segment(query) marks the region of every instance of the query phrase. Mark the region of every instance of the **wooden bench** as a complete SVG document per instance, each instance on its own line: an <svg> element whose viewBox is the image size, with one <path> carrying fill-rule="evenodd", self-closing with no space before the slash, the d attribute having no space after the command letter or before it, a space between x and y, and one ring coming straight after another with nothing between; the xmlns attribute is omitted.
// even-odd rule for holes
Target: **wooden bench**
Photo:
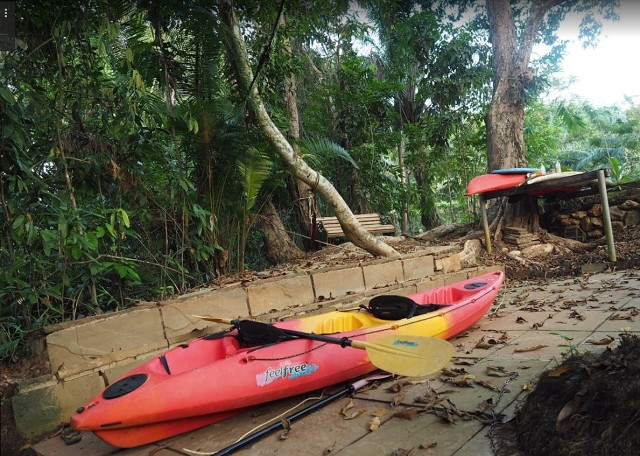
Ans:
<svg viewBox="0 0 640 456"><path fill-rule="evenodd" d="M363 214L355 215L356 218L363 227L365 229L373 234L391 234L395 233L395 226L392 224L382 224L379 214L373 213L368 214ZM338 221L337 217L319 217L317 220L317 227L318 234L317 238L320 240L340 237L344 237L345 235Z"/></svg>

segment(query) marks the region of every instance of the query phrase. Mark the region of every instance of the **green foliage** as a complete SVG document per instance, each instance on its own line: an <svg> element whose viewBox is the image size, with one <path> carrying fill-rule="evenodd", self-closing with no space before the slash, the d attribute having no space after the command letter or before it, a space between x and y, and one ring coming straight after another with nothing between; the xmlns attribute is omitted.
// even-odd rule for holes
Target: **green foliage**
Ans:
<svg viewBox="0 0 640 456"><path fill-rule="evenodd" d="M320 168L327 167L330 159L339 158L350 164L354 168L358 169L358 166L347 150L326 138L304 138L299 141L299 145L303 153L302 158L312 166Z"/></svg>
<svg viewBox="0 0 640 456"><path fill-rule="evenodd" d="M555 106L547 106L537 103L527 111L526 129L525 136L530 164L542 164L551 168L557 160L565 170L588 171L603 168L609 168L613 182L622 182L631 181L640 177L640 165L638 161L640 154L640 143L638 139L640 132L636 107L624 111L618 108L594 108L585 103L573 104L559 103Z"/></svg>
<svg viewBox="0 0 640 456"><path fill-rule="evenodd" d="M227 33L217 16L217 3L96 1L85 3L20 2L17 24L20 47L0 58L0 302L0 360L16 357L32 333L49 324L122 309L140 300L160 299L215 280L221 272L269 266L263 254L265 238L253 222L267 196L276 202L285 226L295 227L292 197L286 190L287 173L260 132L235 83L235 68L224 47ZM486 171L486 139L483 118L490 92L489 51L482 16L457 28L443 2L376 2L366 3L376 28L360 20L347 2L298 2L286 3L284 21L278 26L272 48L265 52L280 3L236 1L254 71L263 60L256 84L276 125L288 134L287 85L295 76L302 139L298 141L300 156L331 181L355 213L379 212L387 222L397 223L407 206L411 234L438 222L474 221L476 210L464 193L468 180ZM557 159L573 167L609 166L616 182L636 178L640 173L640 109L604 110L573 104L549 106L537 101L543 83L528 98L526 137L531 163L553 164ZM551 75L556 54L538 65ZM326 202L318 200L320 213L327 214ZM473 2L458 2L462 9Z"/></svg>

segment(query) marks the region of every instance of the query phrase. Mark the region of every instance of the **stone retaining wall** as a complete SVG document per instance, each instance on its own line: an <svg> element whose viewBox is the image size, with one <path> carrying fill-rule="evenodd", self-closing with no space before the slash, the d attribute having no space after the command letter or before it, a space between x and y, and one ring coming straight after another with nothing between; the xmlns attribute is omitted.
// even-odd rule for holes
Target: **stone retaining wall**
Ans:
<svg viewBox="0 0 640 456"><path fill-rule="evenodd" d="M583 241L603 237L604 233L601 204L594 204L590 209L575 211L568 214L558 214L554 220L561 228L561 235ZM628 200L619 205L610 207L610 212L613 230L620 229L625 226L640 225L640 204L632 200Z"/></svg>
<svg viewBox="0 0 640 456"><path fill-rule="evenodd" d="M604 237L603 216L603 211L601 202L595 201L593 197L583 197L575 201L554 203L549 205L547 217L550 225L550 230L563 237L574 239L583 242ZM611 220L614 231L621 229L627 226L640 225L640 183L636 183L636 188L632 187L623 191L617 191L613 190L609 192L609 203Z"/></svg>
<svg viewBox="0 0 640 456"><path fill-rule="evenodd" d="M461 269L460 254L457 247L437 247L391 260L379 260L360 265L292 273L247 283L239 283L216 289L209 288L158 303L142 303L129 310L88 318L47 328L46 345L51 367L51 374L24 382L19 387L19 393L12 399L17 430L23 437L32 437L51 431L68 420L71 413L113 381L146 360L184 341L229 327L197 319L192 315L207 315L225 318L251 318L263 321L270 321L354 306L367 301L370 296L384 293L409 294L467 279L503 267Z"/></svg>

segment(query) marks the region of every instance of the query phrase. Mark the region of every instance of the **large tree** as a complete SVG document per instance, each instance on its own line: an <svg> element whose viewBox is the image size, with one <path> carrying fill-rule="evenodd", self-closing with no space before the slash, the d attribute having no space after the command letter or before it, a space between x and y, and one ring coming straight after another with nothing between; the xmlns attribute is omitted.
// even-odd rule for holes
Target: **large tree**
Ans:
<svg viewBox="0 0 640 456"><path fill-rule="evenodd" d="M485 89L489 82L484 57L487 53L482 44L474 34L474 23L463 27L455 27L436 11L423 8L422 2L414 0L404 0L395 2L368 2L367 10L377 26L383 52L380 57L380 65L386 78L395 83L398 89L394 96L394 107L397 113L399 163L405 164L415 183L414 195L420 210L420 221L427 230L436 227L441 223L436 207L436 187L440 177L437 168L449 148L452 136L472 110L469 106L474 90ZM401 177L406 173L401 168ZM407 231L405 221L403 231Z"/></svg>
<svg viewBox="0 0 640 456"><path fill-rule="evenodd" d="M620 3L616 0L547 0L531 1L486 0L490 39L493 52L493 97L485 118L487 130L488 170L503 168L528 166L523 135L526 90L535 80L535 75L530 68L532 49L543 37L546 44L558 44L554 32L570 12L582 14L581 35L587 39L594 39L598 34L600 27L599 18L616 19L615 8ZM502 222L506 225L525 227L531 230L539 227L537 207L530 198L524 198L516 203L506 205Z"/></svg>

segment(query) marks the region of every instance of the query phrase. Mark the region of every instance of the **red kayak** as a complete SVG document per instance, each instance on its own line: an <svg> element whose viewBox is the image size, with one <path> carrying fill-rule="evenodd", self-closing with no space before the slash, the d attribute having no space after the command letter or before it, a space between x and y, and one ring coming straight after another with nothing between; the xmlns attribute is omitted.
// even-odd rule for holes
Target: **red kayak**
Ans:
<svg viewBox="0 0 640 456"><path fill-rule="evenodd" d="M117 447L132 447L148 443L214 423L255 405L309 392L358 377L376 369L366 351L315 340L296 338L274 343L261 344L258 336L248 337L235 329L194 340L176 347L144 363L107 388L74 413L71 418L71 426L77 431L92 431L103 440ZM407 296L379 296L371 300L368 307L346 311L336 311L273 324L282 331L327 334L371 344L383 336L420 336L448 339L474 325L489 309L504 280L504 273L495 272L446 286Z"/></svg>
<svg viewBox="0 0 640 456"><path fill-rule="evenodd" d="M502 174L492 173L478 176L472 179L467 186L466 196L515 187L525 182L527 178L527 174Z"/></svg>

